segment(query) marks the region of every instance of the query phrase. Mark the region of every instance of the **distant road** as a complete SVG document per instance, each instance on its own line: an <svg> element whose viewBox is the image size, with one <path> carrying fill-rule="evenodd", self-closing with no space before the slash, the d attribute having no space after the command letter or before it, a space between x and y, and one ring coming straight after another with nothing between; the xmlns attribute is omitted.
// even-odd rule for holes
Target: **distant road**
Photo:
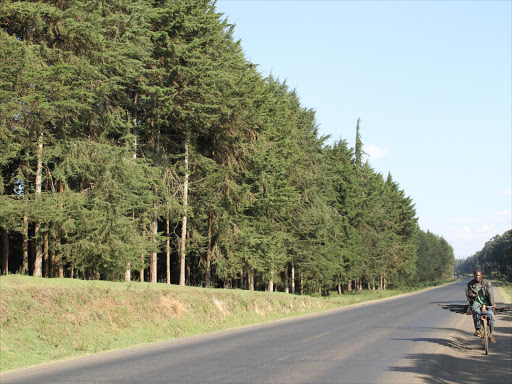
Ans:
<svg viewBox="0 0 512 384"><path fill-rule="evenodd" d="M474 337L471 317L452 313L437 306L437 303L455 302L463 304L465 300L464 290L465 282L458 283L402 297L259 326L254 326L96 355L16 372L0 377L0 383L264 383L502 383L510 381L512 370L512 323L503 315L496 321L497 344L491 344L490 355L484 356L479 339Z"/></svg>

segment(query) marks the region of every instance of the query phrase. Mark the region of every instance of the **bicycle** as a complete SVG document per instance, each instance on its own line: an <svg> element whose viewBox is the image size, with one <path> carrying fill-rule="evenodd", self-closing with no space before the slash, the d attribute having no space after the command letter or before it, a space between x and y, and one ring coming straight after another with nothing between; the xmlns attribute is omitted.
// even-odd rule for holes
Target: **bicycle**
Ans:
<svg viewBox="0 0 512 384"><path fill-rule="evenodd" d="M485 352L486 355L488 355L489 349L489 341L491 336L490 327L490 322L488 316L485 314L492 311L493 316L509 312L512 312L512 305L501 305L493 307L488 307L483 305L481 309L480 322L480 335ZM473 315L473 310L471 304L474 298L466 288L466 297L468 301L468 304L451 304L447 303L437 304L443 308L450 311L456 313L468 315Z"/></svg>
<svg viewBox="0 0 512 384"><path fill-rule="evenodd" d="M482 312L487 312L491 309L483 305L480 317L480 335L485 352L486 355L488 355L490 334L490 322L486 314ZM439 306L452 312L469 315L473 315L473 310L469 304L464 305L456 304L438 304ZM512 306L500 306L492 313L512 312Z"/></svg>
<svg viewBox="0 0 512 384"><path fill-rule="evenodd" d="M485 352L486 355L488 355L490 335L491 333L490 326L490 322L486 314L482 313L483 312L488 312L486 306L484 305L481 312L480 319L480 330L481 330L480 334Z"/></svg>
<svg viewBox="0 0 512 384"><path fill-rule="evenodd" d="M479 318L480 326L480 335L485 352L486 355L488 355L490 334L491 334L490 326L490 322L486 313L493 310L490 308L488 309L486 305L482 305L480 312L480 320ZM473 315L473 310L471 304L474 298L466 288L465 294L469 304L468 309L468 314ZM494 312L491 313L494 315Z"/></svg>

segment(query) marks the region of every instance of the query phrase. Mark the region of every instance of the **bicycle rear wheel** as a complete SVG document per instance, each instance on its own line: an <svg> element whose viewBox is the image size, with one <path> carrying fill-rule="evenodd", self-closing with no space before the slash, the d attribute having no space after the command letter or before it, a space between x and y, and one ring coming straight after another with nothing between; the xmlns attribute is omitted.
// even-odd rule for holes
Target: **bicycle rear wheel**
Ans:
<svg viewBox="0 0 512 384"><path fill-rule="evenodd" d="M485 355L488 355L488 341L489 343L488 336L488 329L487 320L485 319L481 319L481 326L482 336L485 353Z"/></svg>

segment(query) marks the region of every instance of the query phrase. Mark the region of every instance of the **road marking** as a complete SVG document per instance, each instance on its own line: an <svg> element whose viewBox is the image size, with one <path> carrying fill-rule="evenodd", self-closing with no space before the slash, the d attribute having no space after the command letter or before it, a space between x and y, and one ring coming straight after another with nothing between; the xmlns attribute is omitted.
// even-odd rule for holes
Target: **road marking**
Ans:
<svg viewBox="0 0 512 384"><path fill-rule="evenodd" d="M329 332L325 332L325 333L315 336L312 337L304 340L301 341L303 342L307 342L312 340L326 335L330 333Z"/></svg>

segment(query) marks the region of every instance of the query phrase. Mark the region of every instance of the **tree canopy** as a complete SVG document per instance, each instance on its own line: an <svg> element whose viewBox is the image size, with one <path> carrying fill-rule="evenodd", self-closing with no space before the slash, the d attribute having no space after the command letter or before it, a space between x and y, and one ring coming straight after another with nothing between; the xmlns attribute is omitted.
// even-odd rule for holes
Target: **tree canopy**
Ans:
<svg viewBox="0 0 512 384"><path fill-rule="evenodd" d="M419 229L413 202L390 175L385 178L363 160L362 122L356 122L356 146L351 149L344 139L327 144L326 137L319 136L314 111L302 105L296 92L274 76L262 76L243 53L240 41L233 40L234 27L216 10L213 0L107 1L63 0L59 1L2 1L0 8L0 227L9 233L10 245L3 266L4 273L17 271L46 276L70 276L91 279L168 281L183 284L251 289L316 291L336 287L340 290L397 286L451 275L454 254L446 240ZM172 255L169 261L163 256L167 251Z"/></svg>
<svg viewBox="0 0 512 384"><path fill-rule="evenodd" d="M486 242L483 248L475 253L475 254L463 260L457 261L455 268L458 274L472 274L477 269L481 269L484 274L489 275L493 274L504 275L509 278L512 277L512 230L508 230L500 235L496 235Z"/></svg>

